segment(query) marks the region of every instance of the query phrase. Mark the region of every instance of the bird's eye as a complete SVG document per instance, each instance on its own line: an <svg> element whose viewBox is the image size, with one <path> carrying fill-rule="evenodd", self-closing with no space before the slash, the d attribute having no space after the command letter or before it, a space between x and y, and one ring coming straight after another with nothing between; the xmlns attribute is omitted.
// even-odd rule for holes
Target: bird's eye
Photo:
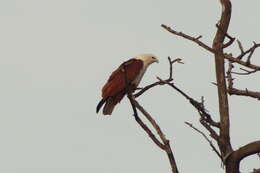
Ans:
<svg viewBox="0 0 260 173"><path fill-rule="evenodd" d="M157 59L154 57L152 57L152 59Z"/></svg>

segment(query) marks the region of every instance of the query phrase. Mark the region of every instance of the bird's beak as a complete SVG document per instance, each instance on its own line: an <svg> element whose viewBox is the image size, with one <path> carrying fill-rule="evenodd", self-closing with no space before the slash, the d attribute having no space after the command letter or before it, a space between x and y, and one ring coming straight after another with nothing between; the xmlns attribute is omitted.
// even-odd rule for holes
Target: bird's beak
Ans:
<svg viewBox="0 0 260 173"><path fill-rule="evenodd" d="M157 59L154 60L156 61L154 62L159 63L159 60Z"/></svg>

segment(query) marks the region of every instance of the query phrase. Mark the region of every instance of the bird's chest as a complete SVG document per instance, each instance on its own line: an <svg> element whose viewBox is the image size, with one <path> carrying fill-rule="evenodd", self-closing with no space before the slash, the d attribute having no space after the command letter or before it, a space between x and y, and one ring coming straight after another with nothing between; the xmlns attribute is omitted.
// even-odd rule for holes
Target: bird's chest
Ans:
<svg viewBox="0 0 260 173"><path fill-rule="evenodd" d="M140 72L133 81L132 83L137 86L138 86L147 68L145 67L143 67Z"/></svg>

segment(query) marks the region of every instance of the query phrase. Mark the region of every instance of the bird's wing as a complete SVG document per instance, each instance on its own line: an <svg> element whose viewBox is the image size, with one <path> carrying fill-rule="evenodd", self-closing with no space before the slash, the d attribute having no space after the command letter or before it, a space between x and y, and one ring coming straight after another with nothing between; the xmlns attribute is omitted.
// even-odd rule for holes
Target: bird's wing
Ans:
<svg viewBox="0 0 260 173"><path fill-rule="evenodd" d="M126 71L127 79L130 84L136 77L137 77L141 70L143 66L143 62L140 60L134 59L130 59L119 66L119 68L112 73L107 82L104 86L102 90L102 97L105 98L109 97L110 96L114 96L119 93L123 91L125 88L126 87L125 74L124 70Z"/></svg>

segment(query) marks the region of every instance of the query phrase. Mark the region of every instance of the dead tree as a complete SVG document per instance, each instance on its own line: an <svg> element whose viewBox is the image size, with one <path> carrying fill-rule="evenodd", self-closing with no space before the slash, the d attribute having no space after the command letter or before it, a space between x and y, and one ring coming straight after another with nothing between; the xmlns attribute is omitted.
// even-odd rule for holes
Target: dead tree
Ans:
<svg viewBox="0 0 260 173"><path fill-rule="evenodd" d="M220 121L218 122L213 119L209 112L204 108L204 99L197 101L187 94L173 83L172 72L172 67L175 62L182 63L181 59L172 60L169 56L169 75L168 79L162 79L158 77L159 80L143 88L135 94L128 92L128 97L133 109L135 119L156 145L161 149L165 151L169 159L172 170L173 173L179 173L170 144L170 142L166 137L159 126L148 112L135 99L145 92L156 86L167 85L182 95L198 112L200 116L200 120L199 121L208 132L210 137L208 136L188 122L185 123L199 133L207 140L210 146L222 162L226 173L239 173L239 167L241 160L251 155L258 154L260 153L260 141L252 141L238 149L234 149L230 140L230 119L228 95L234 95L245 96L260 100L260 91L253 91L246 89L238 89L234 87L234 80L232 76L233 74L240 75L249 75L260 71L260 66L251 63L251 60L256 49L260 47L260 43L253 42L253 46L244 51L244 49L241 42L237 39L238 47L241 53L235 57L232 53L224 51L226 48L234 44L235 38L229 35L228 32L232 9L232 5L230 0L220 0L222 11L220 19L216 27L216 33L211 46L206 44L201 40L202 36L193 37L182 32L177 31L163 24L160 26L169 32L197 44L212 54L215 60L216 85L218 94L218 106ZM140 118L138 114L139 110L149 121L158 134L159 138L156 136ZM234 65L239 65L242 72L232 72ZM260 169L254 169L253 172L258 173ZM216 142L217 146L214 145L210 138ZM228 68L225 67L225 62L228 62Z"/></svg>

